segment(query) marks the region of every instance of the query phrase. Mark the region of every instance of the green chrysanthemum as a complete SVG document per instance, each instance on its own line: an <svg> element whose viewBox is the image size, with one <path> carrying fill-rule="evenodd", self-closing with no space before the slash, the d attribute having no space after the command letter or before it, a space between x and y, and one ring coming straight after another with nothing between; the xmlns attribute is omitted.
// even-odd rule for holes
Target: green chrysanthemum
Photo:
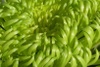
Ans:
<svg viewBox="0 0 100 67"><path fill-rule="evenodd" d="M87 67L91 65L98 64L99 64L100 59L99 58L100 52L97 48L99 43L100 43L100 1L98 0L1 0L0 3L0 67Z"/></svg>

